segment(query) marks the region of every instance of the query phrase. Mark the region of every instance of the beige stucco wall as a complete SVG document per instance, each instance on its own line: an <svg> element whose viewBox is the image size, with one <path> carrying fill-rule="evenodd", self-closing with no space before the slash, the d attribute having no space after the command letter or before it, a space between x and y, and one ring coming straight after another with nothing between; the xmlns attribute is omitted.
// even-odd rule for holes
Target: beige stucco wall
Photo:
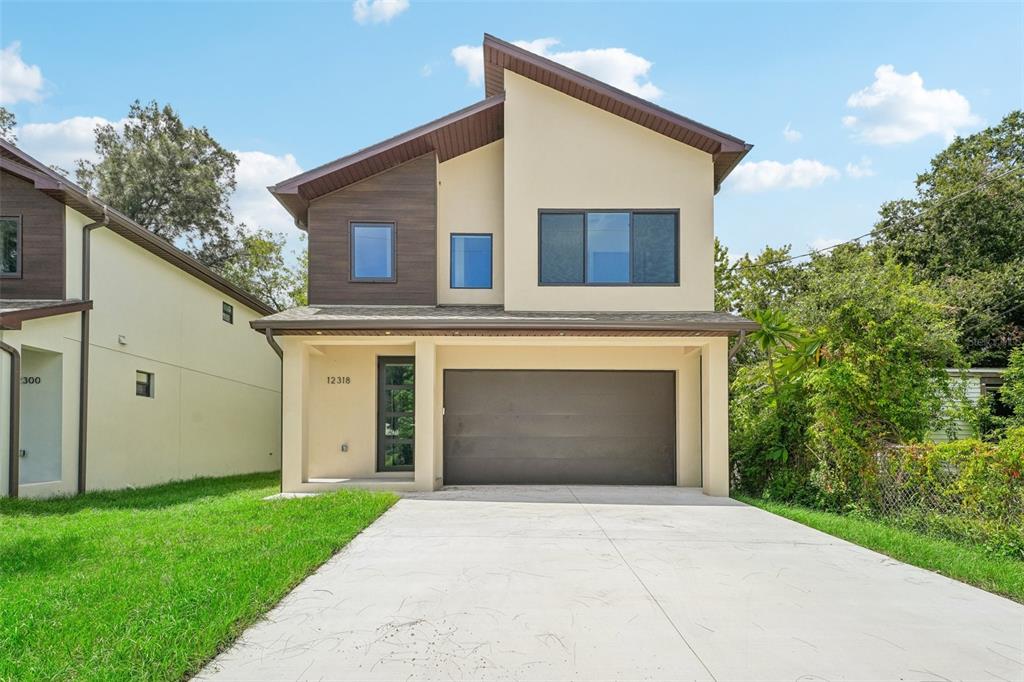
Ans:
<svg viewBox="0 0 1024 682"><path fill-rule="evenodd" d="M60 480L22 485L18 493L25 497L40 497L74 493L77 487L78 427L78 389L80 358L80 314L72 313L24 322L21 330L0 331L0 340L21 352L28 348L58 353L62 355L61 380L61 476ZM9 431L9 397L10 367L9 356L0 353L2 370L0 374L0 440L0 495L7 495Z"/></svg>
<svg viewBox="0 0 1024 682"><path fill-rule="evenodd" d="M504 292L503 167L504 161L504 141L500 140L470 152L456 157L438 165L437 224L437 282L438 304L502 304ZM450 239L452 233L480 233L493 235L492 272L493 287L489 289L451 289L450 284Z"/></svg>
<svg viewBox="0 0 1024 682"><path fill-rule="evenodd" d="M248 323L261 315L103 227L92 232L91 323L87 489L150 485L170 480L278 469L279 463L280 362L263 336L252 331ZM76 313L24 322L22 330L0 332L0 338L17 348L28 347L63 353L62 446L61 481L21 486L21 496L41 496L73 492L77 489L79 345L81 315ZM81 291L81 227L91 221L77 211L67 209L67 296L78 297ZM4 356L0 389L0 450L0 494L6 493L6 465L9 364ZM155 399L135 396L135 370L155 373ZM234 325L221 320L221 305L225 300L234 306Z"/></svg>
<svg viewBox="0 0 1024 682"><path fill-rule="evenodd" d="M713 171L712 156L506 70L504 115L505 279L505 306L511 310L713 310ZM538 209L678 209L680 213L680 286L632 287L538 286Z"/></svg>
<svg viewBox="0 0 1024 682"><path fill-rule="evenodd" d="M105 228L92 232L92 296L89 459L86 484L90 489L143 485L179 478L270 470L278 468L279 363L263 337L250 329L249 322L261 315ZM155 399L141 398L134 395L135 370L154 372ZM221 305L225 300L234 306L234 324L221 320Z"/></svg>
<svg viewBox="0 0 1024 682"><path fill-rule="evenodd" d="M711 494L728 494L728 454L725 391L727 385L726 338L659 339L655 338L447 337L285 337L280 339L285 351L284 491L296 492L329 488L350 479L391 479L391 486L431 490L443 484L443 378L445 369L628 369L676 371L677 380L677 484L683 486L702 486ZM414 482L408 473L376 474L376 358L382 355L415 355L417 366L417 462ZM328 383L327 376L350 377L350 383ZM348 443L348 452L341 452L341 443ZM380 487L388 487L388 480L378 480Z"/></svg>

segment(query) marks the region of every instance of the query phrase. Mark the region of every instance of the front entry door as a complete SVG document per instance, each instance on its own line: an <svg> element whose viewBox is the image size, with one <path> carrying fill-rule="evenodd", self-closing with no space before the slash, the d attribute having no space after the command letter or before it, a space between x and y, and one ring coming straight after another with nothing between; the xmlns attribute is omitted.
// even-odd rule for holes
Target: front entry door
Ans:
<svg viewBox="0 0 1024 682"><path fill-rule="evenodd" d="M405 356L383 356L378 358L378 382L377 471L412 471L414 467L415 392L414 381L415 371L414 358Z"/></svg>

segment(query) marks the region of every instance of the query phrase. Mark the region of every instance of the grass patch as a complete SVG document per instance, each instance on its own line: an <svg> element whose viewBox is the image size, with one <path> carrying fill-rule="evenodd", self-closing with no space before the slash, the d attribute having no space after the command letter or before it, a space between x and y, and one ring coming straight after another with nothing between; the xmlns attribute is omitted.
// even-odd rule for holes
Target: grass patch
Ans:
<svg viewBox="0 0 1024 682"><path fill-rule="evenodd" d="M982 547L924 535L902 528L897 528L879 521L838 514L744 496L735 496L743 502L889 556L900 561L941 574L1024 603L1024 561L990 554Z"/></svg>
<svg viewBox="0 0 1024 682"><path fill-rule="evenodd" d="M279 489L277 472L175 483L129 491L98 493L52 500L0 500L0 674L0 679L179 680L192 674L302 580L394 503L392 494L350 490L301 499L262 501Z"/></svg>

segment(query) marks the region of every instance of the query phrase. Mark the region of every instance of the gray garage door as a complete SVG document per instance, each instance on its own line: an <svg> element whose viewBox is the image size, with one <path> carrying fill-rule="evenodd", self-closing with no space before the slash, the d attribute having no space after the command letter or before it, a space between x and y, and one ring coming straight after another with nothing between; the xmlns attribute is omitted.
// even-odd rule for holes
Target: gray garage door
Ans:
<svg viewBox="0 0 1024 682"><path fill-rule="evenodd" d="M675 391L673 371L586 371L446 370L444 378L444 484L449 485L488 484L598 484L675 485Z"/></svg>

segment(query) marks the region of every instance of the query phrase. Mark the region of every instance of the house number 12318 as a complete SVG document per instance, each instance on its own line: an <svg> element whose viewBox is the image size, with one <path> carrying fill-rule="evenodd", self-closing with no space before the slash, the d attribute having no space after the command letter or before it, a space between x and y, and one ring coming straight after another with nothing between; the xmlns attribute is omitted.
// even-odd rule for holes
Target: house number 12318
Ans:
<svg viewBox="0 0 1024 682"><path fill-rule="evenodd" d="M338 385L351 383L351 376L327 376L327 383L333 385L338 384Z"/></svg>

